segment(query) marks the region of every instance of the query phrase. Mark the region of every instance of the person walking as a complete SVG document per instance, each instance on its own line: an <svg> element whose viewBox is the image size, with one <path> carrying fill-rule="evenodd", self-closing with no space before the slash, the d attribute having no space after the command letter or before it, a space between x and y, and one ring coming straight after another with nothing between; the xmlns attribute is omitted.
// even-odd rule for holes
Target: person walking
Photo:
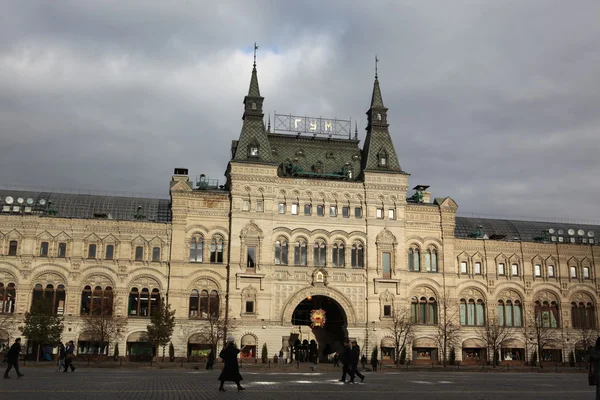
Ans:
<svg viewBox="0 0 600 400"><path fill-rule="evenodd" d="M350 376L351 378L350 383L354 383L355 376L358 376L361 380L362 383L365 378L358 369L358 364L360 357L360 348L356 340L352 340L351 357L351 371Z"/></svg>
<svg viewBox="0 0 600 400"><path fill-rule="evenodd" d="M342 355L341 354L342 368L343 372L340 381L342 382L346 382L346 375L348 374L352 379L351 368L351 363L352 357L350 344L349 344L348 340L344 340L343 344L344 348Z"/></svg>
<svg viewBox="0 0 600 400"><path fill-rule="evenodd" d="M214 365L215 357L213 349L212 348L210 352L208 355L207 359L206 370L212 370Z"/></svg>
<svg viewBox="0 0 600 400"><path fill-rule="evenodd" d="M334 363L334 367L339 367L339 354L336 352L334 355L333 359Z"/></svg>
<svg viewBox="0 0 600 400"><path fill-rule="evenodd" d="M241 386L240 381L243 379L239 371L238 361L237 357L240 351L235 345L233 336L229 336L227 339L227 343L220 353L219 357L224 360L224 367L218 379L221 383L220 384L219 391L225 392L224 385L225 381L232 381L236 383L238 391L246 390Z"/></svg>
<svg viewBox="0 0 600 400"><path fill-rule="evenodd" d="M590 366L588 380L589 378L589 384L596 387L596 400L600 400L600 384L599 386L600 378L600 337L598 337L596 341L595 346L589 348L590 362Z"/></svg>
<svg viewBox="0 0 600 400"><path fill-rule="evenodd" d="M72 363L73 361L74 353L75 349L73 341L69 341L67 346L65 350L66 354L65 359L65 364L63 372L67 372L69 368L70 368L72 372L74 372L76 368Z"/></svg>
<svg viewBox="0 0 600 400"><path fill-rule="evenodd" d="M9 373L13 366L17 374L18 378L21 378L25 374L21 374L19 369L18 362L18 358L21 351L21 338L16 338L15 342L10 348L6 355L6 360L8 365L4 375L4 379L10 379Z"/></svg>
<svg viewBox="0 0 600 400"><path fill-rule="evenodd" d="M59 372L65 368L66 349L63 343L61 343L63 342L59 343L58 354L58 368L57 372Z"/></svg>
<svg viewBox="0 0 600 400"><path fill-rule="evenodd" d="M362 371L366 371L367 358L365 354L363 354L361 358L361 361Z"/></svg>
<svg viewBox="0 0 600 400"><path fill-rule="evenodd" d="M371 364L372 370L373 372L377 371L378 362L376 354L374 351L371 360Z"/></svg>

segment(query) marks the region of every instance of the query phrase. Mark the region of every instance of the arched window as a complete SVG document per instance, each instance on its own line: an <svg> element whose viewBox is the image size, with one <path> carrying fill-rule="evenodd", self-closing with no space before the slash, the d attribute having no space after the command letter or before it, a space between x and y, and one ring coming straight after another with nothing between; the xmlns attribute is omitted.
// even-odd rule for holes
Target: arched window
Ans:
<svg viewBox="0 0 600 400"><path fill-rule="evenodd" d="M8 255L11 256L17 256L18 242L14 240L9 242L9 250Z"/></svg>
<svg viewBox="0 0 600 400"><path fill-rule="evenodd" d="M15 310L16 294L15 283L9 283L5 286L3 282L0 282L0 314L12 314Z"/></svg>
<svg viewBox="0 0 600 400"><path fill-rule="evenodd" d="M426 271L429 272L438 272L438 262L437 258L438 253L436 248L429 248L426 253Z"/></svg>
<svg viewBox="0 0 600 400"><path fill-rule="evenodd" d="M213 318L217 318L219 315L219 296L217 291L213 289L210 293L209 300L209 315Z"/></svg>
<svg viewBox="0 0 600 400"><path fill-rule="evenodd" d="M288 242L284 239L275 242L275 261L274 259L275 264L280 265L288 265Z"/></svg>
<svg viewBox="0 0 600 400"><path fill-rule="evenodd" d="M82 315L101 315L108 316L112 315L113 307L113 292L112 287L109 286L104 289L100 286L96 286L92 292L91 286L85 286L82 292L81 298L80 313Z"/></svg>
<svg viewBox="0 0 600 400"><path fill-rule="evenodd" d="M344 267L345 265L345 246L343 242L338 242L333 244L332 249L332 263L334 267Z"/></svg>
<svg viewBox="0 0 600 400"><path fill-rule="evenodd" d="M198 290L194 289L191 293L190 295L189 302L189 318L198 318L199 304L199 294Z"/></svg>
<svg viewBox="0 0 600 400"><path fill-rule="evenodd" d="M352 251L351 258L352 268L364 268L364 249L362 244L360 243L355 243L352 247Z"/></svg>
<svg viewBox="0 0 600 400"><path fill-rule="evenodd" d="M307 264L307 245L306 241L302 240L300 240L295 242L294 247L294 263L295 265L299 265L306 266Z"/></svg>
<svg viewBox="0 0 600 400"><path fill-rule="evenodd" d="M483 326L485 323L485 313L484 304L483 300L479 299L476 301L473 299L466 300L464 298L460 300L460 321L461 325L466 326Z"/></svg>
<svg viewBox="0 0 600 400"><path fill-rule="evenodd" d="M114 257L114 245L107 245L106 248L105 255L105 259L110 260L112 260Z"/></svg>
<svg viewBox="0 0 600 400"><path fill-rule="evenodd" d="M223 263L223 238L219 236L212 238L211 245L210 263Z"/></svg>
<svg viewBox="0 0 600 400"><path fill-rule="evenodd" d="M409 271L419 272L420 270L420 250L419 248L415 246L411 246L409 249L408 254L408 263Z"/></svg>
<svg viewBox="0 0 600 400"><path fill-rule="evenodd" d="M559 310L557 302L553 301L550 302L546 301L535 301L535 319L537 325L538 323L540 327L555 328L559 327Z"/></svg>
<svg viewBox="0 0 600 400"><path fill-rule="evenodd" d="M190 262L195 262L202 263L203 261L203 239L202 235L197 237L193 237L190 242Z"/></svg>
<svg viewBox="0 0 600 400"><path fill-rule="evenodd" d="M522 315L522 308L520 300L514 300L509 299L503 300L502 299L498 301L497 309L498 325L502 326L513 327L519 327L523 326Z"/></svg>
<svg viewBox="0 0 600 400"><path fill-rule="evenodd" d="M209 291L205 289L201 290L194 289L191 293L189 303L190 303L189 310L189 317L192 318L203 319L218 318L220 311L220 301L218 292L215 290Z"/></svg>
<svg viewBox="0 0 600 400"><path fill-rule="evenodd" d="M572 301L571 306L571 310L572 324L573 328L580 329L595 329L595 312L594 307L591 302L586 303L582 302L577 303Z"/></svg>
<svg viewBox="0 0 600 400"><path fill-rule="evenodd" d="M326 254L327 246L325 242L323 241L318 241L314 243L313 247L314 251L313 256L313 262L315 266L326 266Z"/></svg>
<svg viewBox="0 0 600 400"><path fill-rule="evenodd" d="M209 304L208 291L206 290L202 290L200 294L200 318L204 319L208 318L209 312Z"/></svg>
<svg viewBox="0 0 600 400"><path fill-rule="evenodd" d="M64 314L65 301L66 297L65 288L61 283L55 289L53 284L47 284L45 290L41 284L36 284L33 290L32 303L32 308L37 305L43 302L49 307L51 308L53 314L61 315Z"/></svg>
<svg viewBox="0 0 600 400"><path fill-rule="evenodd" d="M420 324L429 324L427 325L437 324L437 303L435 298L431 297L428 299L425 297L417 298L416 296L411 298L411 311L413 322Z"/></svg>
<svg viewBox="0 0 600 400"><path fill-rule="evenodd" d="M155 313L160 304L160 295L159 290L155 288L151 292L148 288L144 288L140 291L135 287L130 290L129 300L128 315L130 316L149 317Z"/></svg>

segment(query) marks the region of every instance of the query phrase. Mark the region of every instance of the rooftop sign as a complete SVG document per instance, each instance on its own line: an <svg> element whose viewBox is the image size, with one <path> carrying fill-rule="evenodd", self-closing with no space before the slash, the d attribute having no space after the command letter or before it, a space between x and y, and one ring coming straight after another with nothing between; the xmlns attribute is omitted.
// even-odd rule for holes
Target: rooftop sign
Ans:
<svg viewBox="0 0 600 400"><path fill-rule="evenodd" d="M278 114L274 113L274 131L279 131L301 133L309 133L322 135L351 137L351 120L345 120L316 117L299 116Z"/></svg>

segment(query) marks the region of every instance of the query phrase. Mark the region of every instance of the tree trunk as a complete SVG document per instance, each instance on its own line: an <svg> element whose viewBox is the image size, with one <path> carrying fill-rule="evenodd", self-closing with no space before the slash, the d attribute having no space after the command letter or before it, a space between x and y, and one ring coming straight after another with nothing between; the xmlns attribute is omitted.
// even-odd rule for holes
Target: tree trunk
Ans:
<svg viewBox="0 0 600 400"><path fill-rule="evenodd" d="M41 348L41 344L39 343L38 342L37 350L36 359L36 363L39 363L39 356Z"/></svg>

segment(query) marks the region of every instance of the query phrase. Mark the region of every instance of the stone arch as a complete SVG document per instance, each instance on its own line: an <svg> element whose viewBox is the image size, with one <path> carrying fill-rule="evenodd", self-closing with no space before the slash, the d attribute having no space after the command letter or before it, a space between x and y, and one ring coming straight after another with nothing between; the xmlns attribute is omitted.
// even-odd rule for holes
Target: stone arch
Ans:
<svg viewBox="0 0 600 400"><path fill-rule="evenodd" d="M505 299L507 298L513 300L517 299L523 303L524 299L524 291L518 286L513 284L513 286L509 283L497 288L495 295L493 296L494 300ZM489 297L492 298L492 296Z"/></svg>
<svg viewBox="0 0 600 400"><path fill-rule="evenodd" d="M574 288L572 292L572 293L569 294L568 298L570 302L576 301L578 302L580 301L591 302L595 307L597 302L594 295L587 290L579 288Z"/></svg>
<svg viewBox="0 0 600 400"><path fill-rule="evenodd" d="M334 236L340 236L346 238L344 239L348 239L350 235L346 232L342 230L335 230L331 232L330 235L333 239Z"/></svg>
<svg viewBox="0 0 600 400"><path fill-rule="evenodd" d="M38 283L44 282L45 283L49 282L59 284L63 284L66 288L68 285L68 280L66 276L61 273L57 271L49 270L45 270L39 272L33 276L31 280L30 279L32 289Z"/></svg>
<svg viewBox="0 0 600 400"><path fill-rule="evenodd" d="M478 282L472 282L465 285L465 287L459 290L459 297L458 295L459 300L462 298L468 299L471 298L477 299L478 298L482 299L486 304L487 302L486 290L481 288L483 285Z"/></svg>
<svg viewBox="0 0 600 400"><path fill-rule="evenodd" d="M222 226L221 226L216 225L211 227L209 232L207 232L211 235L220 234L224 236L225 237L227 237L229 232L228 229Z"/></svg>
<svg viewBox="0 0 600 400"><path fill-rule="evenodd" d="M349 235L349 238L359 237L364 240L368 239L367 238L367 234L363 232L357 231L351 231L353 232L349 232L348 237Z"/></svg>
<svg viewBox="0 0 600 400"><path fill-rule="evenodd" d="M273 229L273 236L284 234L288 235L290 237L292 236L294 231L286 227L277 227Z"/></svg>
<svg viewBox="0 0 600 400"><path fill-rule="evenodd" d="M211 279L216 281L217 282L224 282L226 281L226 277L222 275L217 272L210 270L206 269L208 270L201 270L191 273L187 278L188 282L193 282L199 279Z"/></svg>
<svg viewBox="0 0 600 400"><path fill-rule="evenodd" d="M193 233L198 232L204 234L205 234L210 231L209 230L206 226L199 224L196 224L186 227L186 233L189 237L189 233L191 232Z"/></svg>
<svg viewBox="0 0 600 400"><path fill-rule="evenodd" d="M395 245L398 243L396 237L386 228L385 228L377 235L376 240L376 244L390 244Z"/></svg>
<svg viewBox="0 0 600 400"><path fill-rule="evenodd" d="M240 233L240 237L257 237L261 238L264 237L263 231L259 228L259 226L252 221L251 221L243 227Z"/></svg>
<svg viewBox="0 0 600 400"><path fill-rule="evenodd" d="M380 294L380 300L386 302L393 302L395 298L395 297L387 288L385 291Z"/></svg>
<svg viewBox="0 0 600 400"><path fill-rule="evenodd" d="M561 299L560 292L553 289L545 288L538 288L532 297L534 302L537 301L541 301L545 300L552 301L556 301L559 306L561 303Z"/></svg>
<svg viewBox="0 0 600 400"><path fill-rule="evenodd" d="M426 245L430 245L432 244L438 248L442 248L443 244L441 240L438 238L430 236L423 238L423 243Z"/></svg>
<svg viewBox="0 0 600 400"><path fill-rule="evenodd" d="M9 280L10 280L16 284L18 284L18 269L14 265L7 263L3 263L13 268L4 268L0 265L0 279Z"/></svg>
<svg viewBox="0 0 600 400"><path fill-rule="evenodd" d="M149 274L140 274L131 278L128 282L128 289L131 289L131 287L136 287L140 288L145 287L149 289L153 289L156 288L160 290L162 295L163 286L161 282L161 279Z"/></svg>
<svg viewBox="0 0 600 400"><path fill-rule="evenodd" d="M330 234L327 230L321 229L316 229L311 232L311 236L315 237L316 238L320 236L321 237L326 240L330 238Z"/></svg>
<svg viewBox="0 0 600 400"><path fill-rule="evenodd" d="M415 235L405 236L405 242L407 243L418 242L418 244L421 244L423 242L423 238L421 236Z"/></svg>
<svg viewBox="0 0 600 400"><path fill-rule="evenodd" d="M222 289L218 280L214 279L215 278L208 276L204 275L200 276L194 278L188 286L188 295L192 290L196 289L200 290L204 289L208 290L209 289L216 289L219 293L220 296Z"/></svg>
<svg viewBox="0 0 600 400"><path fill-rule="evenodd" d="M80 285L82 288L88 284L91 284L88 282L93 282L94 285L95 284L99 281L95 280L95 279L99 277L108 280L110 284L113 288L114 289L116 285L116 277L111 276L109 273L105 272L89 272L88 274L83 277L80 281Z"/></svg>
<svg viewBox="0 0 600 400"><path fill-rule="evenodd" d="M423 280L418 280L421 282L416 283L413 288L409 289L408 293L410 293L410 299L414 296L420 297L423 296L430 297L434 297L438 301L440 300L439 293L432 285L427 283L423 283ZM432 280L431 281L437 284L438 283Z"/></svg>
<svg viewBox="0 0 600 400"><path fill-rule="evenodd" d="M239 342L240 347L242 346L241 342L244 337L249 336L253 338L254 340L255 346L258 346L258 336L253 332L248 331L244 331L241 335L240 333Z"/></svg>
<svg viewBox="0 0 600 400"><path fill-rule="evenodd" d="M319 286L315 287L312 286L306 287L298 291L289 298L283 307L281 312L282 318L282 324L288 324L292 319L292 314L299 303L309 296L325 296L330 298L337 302L345 313L348 327L353 326L357 323L357 317L356 312L351 302L340 292L332 288L324 286Z"/></svg>

